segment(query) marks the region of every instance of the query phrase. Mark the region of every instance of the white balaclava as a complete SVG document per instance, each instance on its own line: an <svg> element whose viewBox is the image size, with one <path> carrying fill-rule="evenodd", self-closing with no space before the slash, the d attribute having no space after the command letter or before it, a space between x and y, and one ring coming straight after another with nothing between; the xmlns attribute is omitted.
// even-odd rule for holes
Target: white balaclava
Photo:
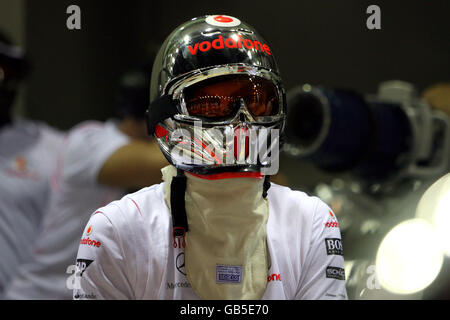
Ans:
<svg viewBox="0 0 450 320"><path fill-rule="evenodd" d="M266 241L266 227L269 213L268 200L262 196L263 190L264 178L253 178L245 177L211 180L200 178L186 172L185 207L189 230L186 234L185 261L187 277L197 295L203 299L223 300L228 299L259 299L263 296L267 283L267 274L269 263ZM164 183L164 195L166 204L171 208L171 186L172 178L177 175L177 169L170 165L162 169Z"/></svg>

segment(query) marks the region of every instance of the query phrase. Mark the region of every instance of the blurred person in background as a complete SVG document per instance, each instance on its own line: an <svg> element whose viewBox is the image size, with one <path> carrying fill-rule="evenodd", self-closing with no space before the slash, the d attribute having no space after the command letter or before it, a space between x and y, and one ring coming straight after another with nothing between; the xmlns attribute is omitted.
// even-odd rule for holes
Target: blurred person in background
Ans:
<svg viewBox="0 0 450 320"><path fill-rule="evenodd" d="M50 181L52 172L56 166L59 151L63 141L63 134L41 122L28 120L16 117L13 111L13 105L21 85L30 71L30 66L21 48L14 46L8 38L0 32L0 298L3 291L17 271L19 266L29 258L30 249L38 233L39 227L47 209L51 192L51 186Z"/></svg>
<svg viewBox="0 0 450 320"><path fill-rule="evenodd" d="M76 126L68 132L56 177L56 193L52 199L50 213L44 223L43 229L33 251L33 260L21 268L20 272L6 291L5 298L10 299L71 299L75 267L74 263L84 226L95 209L119 198L128 191L157 183L161 180L160 169L167 164L156 143L148 138L144 117L148 102L148 92L151 67L144 66L128 72L120 80L117 103L117 112L120 120L111 119L105 122L87 121Z"/></svg>

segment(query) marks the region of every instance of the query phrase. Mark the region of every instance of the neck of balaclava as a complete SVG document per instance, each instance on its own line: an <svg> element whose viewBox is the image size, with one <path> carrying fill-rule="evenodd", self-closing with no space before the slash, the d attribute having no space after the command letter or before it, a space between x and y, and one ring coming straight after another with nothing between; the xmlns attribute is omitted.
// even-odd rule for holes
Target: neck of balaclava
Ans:
<svg viewBox="0 0 450 320"><path fill-rule="evenodd" d="M261 216L261 207L268 205L263 197L264 187L264 176L258 174L239 174L210 176L206 177L183 171L186 181L186 189L177 187L173 199L171 199L172 189L172 180L177 174L177 169L170 165L162 169L163 179L165 181L164 194L165 201L172 213L174 227L180 227L187 231L194 229L198 230L221 229L225 238L227 233L234 234L246 232L246 225L250 233L252 228L257 228L267 220L267 216ZM236 228L239 222L243 222L243 227ZM177 192L183 192L184 191L184 195ZM171 209L173 205L175 212Z"/></svg>
<svg viewBox="0 0 450 320"><path fill-rule="evenodd" d="M249 176L237 176L215 179L207 179L185 172L187 179L186 196L191 202L192 207L208 221L214 222L231 216L239 218L241 214L247 216L252 214L254 210L263 200L263 185L264 181L263 177Z"/></svg>
<svg viewBox="0 0 450 320"><path fill-rule="evenodd" d="M214 208L222 211L231 208L241 207L250 208L258 203L262 200L264 181L264 176L258 172L244 173L224 173L213 175L200 175L187 172L183 172L187 179L186 192L187 197L194 197L194 201L199 208ZM170 165L162 169L163 179L166 182L164 191L166 203L170 209L170 185L173 177L177 175L176 168Z"/></svg>
<svg viewBox="0 0 450 320"><path fill-rule="evenodd" d="M182 243L178 242L180 249L185 248L185 260L187 277L194 291L203 299L261 299L268 281L266 279L269 262L266 246L266 227L269 215L268 202L263 196L264 177L235 177L208 179L184 172L186 185L184 199L184 206L186 213L188 229ZM163 168L163 179L165 183L165 199L170 208L170 182L179 182L179 176L172 180L177 174L177 170L173 166ZM176 195L178 201L172 201L173 208L176 212L171 211L174 219L181 210L179 205L183 200L183 196ZM236 271L233 280L216 280L224 276L229 267Z"/></svg>

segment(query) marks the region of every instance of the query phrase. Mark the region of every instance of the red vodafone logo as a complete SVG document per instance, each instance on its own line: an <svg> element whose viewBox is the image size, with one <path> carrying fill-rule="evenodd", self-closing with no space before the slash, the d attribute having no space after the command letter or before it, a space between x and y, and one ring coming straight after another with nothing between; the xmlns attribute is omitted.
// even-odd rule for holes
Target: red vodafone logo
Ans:
<svg viewBox="0 0 450 320"><path fill-rule="evenodd" d="M212 49L218 50L228 48L246 48L250 50L260 51L265 53L271 56L271 52L269 46L256 40L245 39L239 35L233 36L229 38L224 39L222 35L221 35L211 41L206 40L202 42L198 42L192 45L188 45L188 49L191 55L196 55L199 51L204 52L208 51Z"/></svg>
<svg viewBox="0 0 450 320"><path fill-rule="evenodd" d="M224 23L228 23L233 22L233 18L220 15L221 16L217 16L213 18L215 21Z"/></svg>
<svg viewBox="0 0 450 320"><path fill-rule="evenodd" d="M206 22L211 25L215 26L228 27L233 27L237 26L241 24L240 20L231 16L223 15L212 15L214 16L209 16L206 18Z"/></svg>
<svg viewBox="0 0 450 320"><path fill-rule="evenodd" d="M92 240L88 237L89 238L85 238L81 239L80 244L82 245L86 245L90 246L99 247L101 246L101 242L100 241Z"/></svg>
<svg viewBox="0 0 450 320"><path fill-rule="evenodd" d="M329 221L324 224L326 226L324 227L331 228L338 228L339 226L338 222L337 222L336 218L331 210L329 210L329 214L331 218L332 221Z"/></svg>

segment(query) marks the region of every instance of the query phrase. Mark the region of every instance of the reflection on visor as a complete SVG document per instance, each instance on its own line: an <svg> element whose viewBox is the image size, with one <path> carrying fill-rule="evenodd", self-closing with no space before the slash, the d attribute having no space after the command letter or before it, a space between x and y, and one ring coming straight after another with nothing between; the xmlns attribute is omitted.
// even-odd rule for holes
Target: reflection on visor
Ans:
<svg viewBox="0 0 450 320"><path fill-rule="evenodd" d="M260 117L277 115L279 111L279 100L278 91L275 85L270 81L260 77L245 75L231 75L229 76L217 77L200 82L188 87L184 90L184 94L188 115L215 120L233 117L239 109L242 99L252 115L256 117Z"/></svg>

